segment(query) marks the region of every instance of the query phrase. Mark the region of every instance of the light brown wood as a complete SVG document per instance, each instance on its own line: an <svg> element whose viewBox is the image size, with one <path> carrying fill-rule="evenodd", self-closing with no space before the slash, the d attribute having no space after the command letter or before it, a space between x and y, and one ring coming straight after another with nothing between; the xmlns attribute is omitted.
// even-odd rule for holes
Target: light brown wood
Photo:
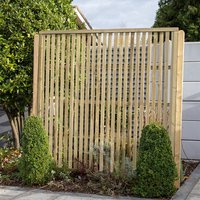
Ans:
<svg viewBox="0 0 200 200"><path fill-rule="evenodd" d="M72 42L70 50L71 52L71 61L70 70L71 74L70 81L70 114L69 131L69 153L68 164L69 168L72 168L73 164L73 146L74 128L74 75L75 57L75 39L76 35L74 34L71 35L71 42L70 40L71 44Z"/></svg>
<svg viewBox="0 0 200 200"><path fill-rule="evenodd" d="M89 127L89 98L90 82L90 54L91 40L91 36L89 33L87 36L87 53L86 72L86 89L85 100L86 98L85 107L85 125L84 142L84 163L85 165L88 164L88 160L89 156L88 157L89 149L88 143Z"/></svg>
<svg viewBox="0 0 200 200"><path fill-rule="evenodd" d="M80 124L79 143L79 159L81 163L83 160L83 140L84 129L83 125L84 113L84 92L85 84L84 86L85 80L85 62L86 44L86 36L87 35L83 34L81 40L81 49L82 47L81 55L81 86L80 103Z"/></svg>
<svg viewBox="0 0 200 200"><path fill-rule="evenodd" d="M58 140L59 123L59 90L60 86L59 82L60 74L60 35L57 35L56 40L56 62L55 85L55 113L54 134L54 158L57 164L58 160L58 144L59 138Z"/></svg>
<svg viewBox="0 0 200 200"><path fill-rule="evenodd" d="M45 117L44 119L45 129L47 132L48 134L49 130L49 125L48 127L49 119L49 113L48 115L49 109L49 87L50 89L49 80L49 73L50 69L49 71L50 65L50 37L48 34L46 38L47 41L45 54L46 60L45 67L46 65L45 69L46 67L45 74L45 87L44 85L45 89Z"/></svg>
<svg viewBox="0 0 200 200"><path fill-rule="evenodd" d="M120 166L121 142L121 120L122 110L121 112L122 106L122 67L123 51L124 43L123 39L123 35L121 32L119 35L119 57L118 74L118 84L117 82L118 88L117 105L117 129L116 146L116 165L119 166Z"/></svg>
<svg viewBox="0 0 200 200"><path fill-rule="evenodd" d="M106 115L106 145L110 145L110 135L111 133L110 134L111 127L110 120L111 116L110 118L111 112L111 100L110 102L111 98L111 70L112 58L112 41L113 35L110 33L109 32L108 39L108 69L107 75L108 79L107 86L110 86L110 87L107 87L107 94Z"/></svg>
<svg viewBox="0 0 200 200"><path fill-rule="evenodd" d="M116 167L125 166L125 159L127 155L133 163L133 168L136 168L137 147L141 131L144 125L148 123L152 120L158 120L164 123L165 127L169 127L170 136L172 143L173 153L178 171L180 167L181 118L182 76L183 40L183 32L179 32L174 29L157 30L151 29L146 31L140 29L136 31L111 30L100 32L96 31L86 32L52 32L48 34L43 33L38 36L39 40L35 39L34 76L34 88L33 103L34 107L32 113L36 113L42 117L46 129L49 129L49 142L50 150L59 165L67 162L69 168L75 168L79 162L83 162L85 166L94 167L95 170L105 170L109 169L112 173ZM169 40L172 33L172 63L171 67L168 60L170 48ZM169 88L171 92L169 100L168 93ZM170 118L168 120L168 107L169 109ZM171 74L171 80L169 80L169 70ZM178 186L179 182L175 184Z"/></svg>
<svg viewBox="0 0 200 200"><path fill-rule="evenodd" d="M38 83L39 87L38 88L38 92L37 99L38 97L37 103L38 101L38 106L37 111L38 109L38 114L41 118L42 117L44 113L43 112L43 93L44 89L43 84L43 76L44 60L44 36L40 35L39 36L39 43L40 41L39 50L39 64L38 68L39 73L38 78Z"/></svg>
<svg viewBox="0 0 200 200"><path fill-rule="evenodd" d="M66 38L65 34L62 34L61 39L61 58L60 71L60 99L59 106L60 104L59 111L59 117L60 115L59 124L59 148L58 161L58 165L61 166L62 166L63 162L63 129L64 125L63 121L64 113L63 114L64 108L64 77L65 59L65 44Z"/></svg>
<svg viewBox="0 0 200 200"><path fill-rule="evenodd" d="M89 33L123 33L136 32L134 33L141 32L154 32L173 31L177 31L180 29L176 27L172 27L168 28L144 28L126 29L108 29L86 30L74 30L58 31L42 31L38 33L42 35L51 34L73 34L80 33L84 34Z"/></svg>
<svg viewBox="0 0 200 200"><path fill-rule="evenodd" d="M79 112L79 91L80 93L79 84L80 64L80 47L81 43L80 38L80 34L77 34L76 41L76 49L75 72L75 83L76 81L75 88L75 111L74 128L74 153L75 167L74 165L75 169L77 166L78 154L78 140L79 134L78 134Z"/></svg>
<svg viewBox="0 0 200 200"><path fill-rule="evenodd" d="M159 62L158 67L159 65L158 70L158 106L157 121L161 123L163 122L162 119L162 110L163 112L162 105L162 87L163 81L162 83L163 79L163 41L164 37L162 32L160 33L159 34Z"/></svg>
<svg viewBox="0 0 200 200"><path fill-rule="evenodd" d="M124 171L125 167L125 163L127 139L127 119L128 121L127 114L127 92L128 74L128 63L129 65L128 58L128 49L130 38L130 37L129 33L126 33L125 36L125 41L124 64L123 66L124 70L124 80L123 97L123 101L122 118L122 147L121 151L122 157L122 168Z"/></svg>
<svg viewBox="0 0 200 200"><path fill-rule="evenodd" d="M156 105L156 93L157 95L156 90L157 92L156 84L157 86L156 81L157 66L157 62L158 54L157 56L158 42L157 44L158 38L158 33L154 32L153 39L153 61L152 78L152 92L151 96L152 102L152 107L150 113L151 111L151 117L152 121L156 121L157 114L157 110L155 109L157 109L155 105Z"/></svg>
<svg viewBox="0 0 200 200"><path fill-rule="evenodd" d="M45 115L44 119L45 129L49 135L50 130L49 123L49 114L50 104L49 106L50 102L49 96L50 94L49 95L50 85L50 79L49 81L50 77L49 78L50 74L50 72L49 74L50 70L50 37L48 34L46 37L47 42L46 47L46 56L45 54L46 60L46 64L45 62L46 69L45 76L46 74L45 79L45 84L47 84L43 87L45 87L45 112L44 116ZM52 143L52 138L48 137L49 139L49 144Z"/></svg>
<svg viewBox="0 0 200 200"><path fill-rule="evenodd" d="M51 40L51 70L50 87L50 117L49 134L49 146L51 154L52 156L53 152L53 140L54 124L54 118L55 114L54 109L55 111L54 92L54 78L55 80L54 75L55 67L54 65L55 61L54 63L55 57L55 35L52 35Z"/></svg>
<svg viewBox="0 0 200 200"><path fill-rule="evenodd" d="M175 123L176 107L176 76L177 70L176 61L178 45L178 32L174 32L172 36L173 41L172 52L172 58L171 75L171 79L170 83L171 85L170 92L171 90L170 99L170 124L169 122L170 128L169 126L170 133L170 137L172 145L172 151L174 156L175 140Z"/></svg>
<svg viewBox="0 0 200 200"><path fill-rule="evenodd" d="M145 56L146 50L146 33L142 33L142 56L141 60L142 58L141 69L141 77L140 90L140 94L139 109L140 107L139 113L139 117L140 121L139 126L139 139L138 144L140 141L141 134L144 124L144 89L145 85L144 81L145 75L145 60L146 54Z"/></svg>
<svg viewBox="0 0 200 200"><path fill-rule="evenodd" d="M169 89L168 83L169 85L168 79L169 63L169 32L166 32L165 35L165 55L164 72L164 104L163 119L163 123L165 127L166 128L167 128L168 122L168 87Z"/></svg>
<svg viewBox="0 0 200 200"><path fill-rule="evenodd" d="M118 35L116 32L114 35L114 45L113 66L113 71L112 69L113 74L112 91L111 111L111 139L110 146L111 150L110 161L110 170L112 173L114 169L115 159L114 160L115 153L115 139L116 135L115 128L115 108L116 94L115 89L116 91L116 81L117 63L117 49L118 39Z"/></svg>
<svg viewBox="0 0 200 200"><path fill-rule="evenodd" d="M39 57L39 35L37 34L35 34L34 39L34 59L33 63L34 61L33 72L33 102L32 115L37 115L37 108L38 100L37 96L38 92L38 73Z"/></svg>
<svg viewBox="0 0 200 200"><path fill-rule="evenodd" d="M133 159L134 159L133 156L132 152L133 144L134 144L132 131L133 113L133 79L134 61L134 53L135 41L134 43L135 38L135 34L133 33L131 33L130 51L130 63L129 78L130 76L129 83L129 88L128 105L128 146L127 148L129 157Z"/></svg>
<svg viewBox="0 0 200 200"><path fill-rule="evenodd" d="M139 89L139 67L140 53L139 55L140 47L140 33L137 33L136 36L136 52L139 52L136 55L136 59L135 76L135 83L134 88L135 86L134 99L134 136L133 153L133 159L134 157L133 164L133 169L136 169L137 153L137 146L138 140L137 142L138 134L138 111L139 107L138 105L138 101L139 93L138 95Z"/></svg>
<svg viewBox="0 0 200 200"><path fill-rule="evenodd" d="M90 137L89 154L89 167L92 167L93 162L94 146L94 115L94 109L95 103L94 105L95 99L95 87L91 87L91 108L90 125ZM96 57L96 45L93 45L96 43L96 39L95 35L92 35L92 65L91 63L92 67L91 74L92 72L91 82L92 86L95 86L95 73Z"/></svg>
<svg viewBox="0 0 200 200"><path fill-rule="evenodd" d="M65 81L66 79L65 86L65 105L64 114L65 118L64 123L64 163L66 164L68 161L69 141L69 108L69 97L70 93L69 90L69 86L70 68L70 43L71 45L70 37L71 37L70 35L66 35L66 64L65 71L66 69L65 76Z"/></svg>
<svg viewBox="0 0 200 200"><path fill-rule="evenodd" d="M183 60L184 54L184 36L185 36L183 31L179 31L178 34L178 44L176 61L177 71L176 78L177 76L176 85L176 107L175 126L175 146L174 150L176 167L177 167L178 175L179 179L177 180L175 184L178 189L180 186L180 182L181 162L181 148L182 128L182 103L183 83L183 68L184 58Z"/></svg>
<svg viewBox="0 0 200 200"><path fill-rule="evenodd" d="M145 123L148 124L150 120L149 117L150 119L150 109L151 111L150 104L150 79L151 69L151 65L152 49L152 33L148 33L148 43L147 58L147 68L146 73L147 71L146 80L146 112Z"/></svg>
<svg viewBox="0 0 200 200"><path fill-rule="evenodd" d="M98 34L97 47L97 75L96 92L96 108L95 125L95 148L99 149L99 130L100 132L99 123L99 118L100 112L99 114L100 108L99 110L100 96L100 82L101 66L101 34ZM98 167L99 161L99 157L97 154L97 157L95 159L95 163L94 163L97 169Z"/></svg>
<svg viewBox="0 0 200 200"><path fill-rule="evenodd" d="M99 170L102 171L103 171L104 163L104 149L105 145L104 138L104 127L105 109L105 87L106 69L106 44L107 46L106 39L107 35L105 32L103 35L103 47L102 64L102 73L101 96L101 110L100 129L100 157Z"/></svg>

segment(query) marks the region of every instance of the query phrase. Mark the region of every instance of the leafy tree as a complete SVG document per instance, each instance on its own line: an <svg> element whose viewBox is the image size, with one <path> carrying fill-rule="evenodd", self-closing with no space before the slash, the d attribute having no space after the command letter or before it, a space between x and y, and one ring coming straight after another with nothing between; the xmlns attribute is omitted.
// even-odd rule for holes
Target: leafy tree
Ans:
<svg viewBox="0 0 200 200"><path fill-rule="evenodd" d="M1 0L0 3L0 102L8 116L12 129L16 149L20 147L20 137L24 116L25 108L31 108L32 92L32 82L33 60L33 40L34 34L42 30L56 30L75 29L77 28L76 21L76 16L71 5L72 0Z"/></svg>
<svg viewBox="0 0 200 200"><path fill-rule="evenodd" d="M155 21L153 26L156 27L179 27L180 29L185 31L186 39L186 41L200 41L200 1L198 0L160 0L158 6L159 4L159 8L157 12Z"/></svg>

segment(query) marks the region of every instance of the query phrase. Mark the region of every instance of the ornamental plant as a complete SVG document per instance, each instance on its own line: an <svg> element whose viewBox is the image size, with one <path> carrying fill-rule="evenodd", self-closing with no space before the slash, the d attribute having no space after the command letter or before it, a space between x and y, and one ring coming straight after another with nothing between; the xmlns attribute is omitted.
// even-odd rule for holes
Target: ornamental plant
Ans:
<svg viewBox="0 0 200 200"><path fill-rule="evenodd" d="M134 193L138 196L143 197L153 198L160 197L168 197L172 196L175 191L174 182L177 177L177 172L175 164L172 153L171 142L167 130L162 126L155 123L151 123L145 127L142 131L141 139L140 141L139 152L136 171L137 175L137 180L136 185L134 189Z"/></svg>
<svg viewBox="0 0 200 200"><path fill-rule="evenodd" d="M19 163L19 173L22 180L25 184L29 185L42 184L46 182L50 173L52 162L52 160L49 151L47 134L43 127L41 119L38 117L32 116L27 118L25 122L25 124L22 135L22 156Z"/></svg>
<svg viewBox="0 0 200 200"><path fill-rule="evenodd" d="M35 33L44 30L58 30L75 29L77 28L76 21L76 16L71 5L72 0L1 0L0 3L0 102L9 119L12 129L15 147L18 149L20 148L20 137L22 130L22 126L24 118L24 112L26 107L30 110L32 102L32 83L33 61L33 38Z"/></svg>

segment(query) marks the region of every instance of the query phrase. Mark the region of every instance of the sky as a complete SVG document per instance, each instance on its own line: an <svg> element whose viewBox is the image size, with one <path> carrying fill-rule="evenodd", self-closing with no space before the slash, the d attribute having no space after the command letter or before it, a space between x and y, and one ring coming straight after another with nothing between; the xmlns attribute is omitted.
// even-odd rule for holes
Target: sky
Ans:
<svg viewBox="0 0 200 200"><path fill-rule="evenodd" d="M88 20L91 25L94 29L111 28L149 28L153 25L158 7L158 0L73 0L73 5L77 5L81 11L85 16Z"/></svg>

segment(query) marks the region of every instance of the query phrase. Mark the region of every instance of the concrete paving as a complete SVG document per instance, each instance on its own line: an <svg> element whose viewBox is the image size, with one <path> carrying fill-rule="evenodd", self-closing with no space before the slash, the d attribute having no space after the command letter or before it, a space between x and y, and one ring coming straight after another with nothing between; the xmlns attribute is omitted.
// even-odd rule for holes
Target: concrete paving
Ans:
<svg viewBox="0 0 200 200"><path fill-rule="evenodd" d="M0 200L149 200L147 199L138 198L124 197L112 197L97 195L84 194L78 193L58 192L54 192L38 189L25 188L8 186L0 186Z"/></svg>
<svg viewBox="0 0 200 200"><path fill-rule="evenodd" d="M200 163L191 175L180 188L177 192L172 198L172 200L200 200Z"/></svg>
<svg viewBox="0 0 200 200"><path fill-rule="evenodd" d="M151 199L146 199L131 197L112 197L97 195L85 194L77 193L59 192L55 192L38 189L26 188L19 187L5 186L0 186L0 200L149 200ZM187 181L186 181L172 198L172 200L200 200L200 164L194 171Z"/></svg>

